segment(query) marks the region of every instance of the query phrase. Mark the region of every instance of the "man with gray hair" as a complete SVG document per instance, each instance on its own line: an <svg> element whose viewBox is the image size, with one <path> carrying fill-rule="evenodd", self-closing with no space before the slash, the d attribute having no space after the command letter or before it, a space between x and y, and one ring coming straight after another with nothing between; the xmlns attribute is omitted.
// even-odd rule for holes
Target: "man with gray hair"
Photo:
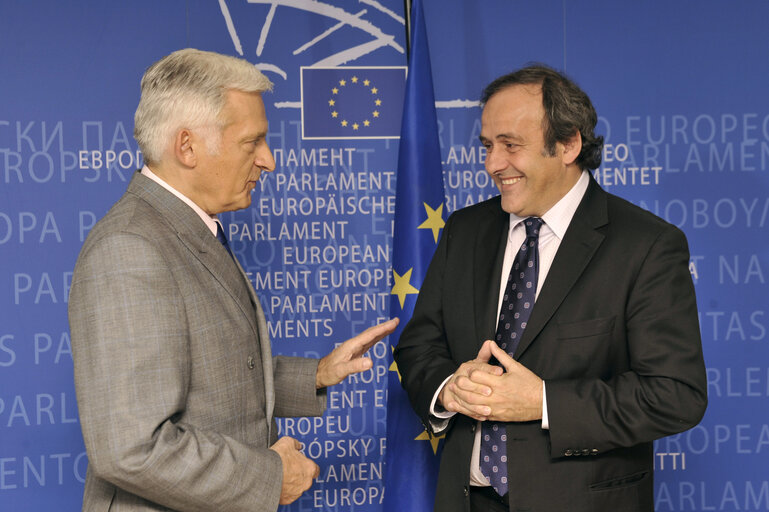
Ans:
<svg viewBox="0 0 769 512"><path fill-rule="evenodd" d="M275 511L279 504L291 503L310 487L320 468L302 454L300 443L289 437L278 438L274 417L320 415L325 409L325 388L373 365L363 353L394 329L397 319L375 326L342 344L321 360L272 356L265 318L255 292L229 247L216 214L248 207L261 172L274 170L275 163L266 141L268 124L261 95L273 85L248 61L188 48L171 54L151 66L143 76L141 99L135 115L135 135L147 163L132 179L125 194L90 232L77 261L71 286L69 315L79 413L89 462L83 510Z"/></svg>

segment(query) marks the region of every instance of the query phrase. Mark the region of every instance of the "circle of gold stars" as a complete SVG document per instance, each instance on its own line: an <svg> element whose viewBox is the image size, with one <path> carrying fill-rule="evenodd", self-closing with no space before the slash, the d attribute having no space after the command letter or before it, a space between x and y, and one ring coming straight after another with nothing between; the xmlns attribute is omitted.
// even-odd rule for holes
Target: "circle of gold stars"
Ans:
<svg viewBox="0 0 769 512"><path fill-rule="evenodd" d="M379 89L373 85L369 79L361 79L356 76L352 76L349 81L342 79L338 81L338 85L334 86L331 90L331 97L328 101L331 117L338 120L342 127L351 127L354 131L358 131L363 128L370 126L372 122L369 118L350 120L339 117L339 113L336 107L339 97L340 92L346 87L361 86L369 90L372 95L373 110L369 111L371 119L380 117L380 108L382 105L382 100L378 97Z"/></svg>

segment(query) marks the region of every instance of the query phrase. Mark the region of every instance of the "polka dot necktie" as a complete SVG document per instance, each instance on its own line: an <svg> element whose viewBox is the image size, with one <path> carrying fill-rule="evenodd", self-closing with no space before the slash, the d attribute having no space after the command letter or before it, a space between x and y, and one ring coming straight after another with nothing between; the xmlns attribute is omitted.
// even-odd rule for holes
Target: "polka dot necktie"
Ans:
<svg viewBox="0 0 769 512"><path fill-rule="evenodd" d="M517 253L509 275L501 307L496 335L496 343L512 357L519 343L534 305L537 286L538 266L538 236L543 222L541 218L531 217L524 220L526 238ZM480 470L500 497L508 492L506 442L506 431L504 422L487 421L482 423L482 435L480 451Z"/></svg>

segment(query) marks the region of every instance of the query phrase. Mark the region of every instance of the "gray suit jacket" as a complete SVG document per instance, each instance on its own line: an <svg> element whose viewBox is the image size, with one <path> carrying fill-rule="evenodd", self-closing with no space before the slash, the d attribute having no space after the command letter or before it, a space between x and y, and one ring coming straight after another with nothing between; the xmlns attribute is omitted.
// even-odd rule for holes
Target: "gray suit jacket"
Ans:
<svg viewBox="0 0 769 512"><path fill-rule="evenodd" d="M275 512L280 494L282 467L279 455L267 448L278 439L274 416L321 415L325 408L325 393L315 391L316 359L272 357L266 323L259 301L243 272L191 208L150 179L136 173L125 194L90 232L77 261L70 293L69 314L77 396L83 435L89 460L83 507L87 511L146 511L150 510Z"/></svg>

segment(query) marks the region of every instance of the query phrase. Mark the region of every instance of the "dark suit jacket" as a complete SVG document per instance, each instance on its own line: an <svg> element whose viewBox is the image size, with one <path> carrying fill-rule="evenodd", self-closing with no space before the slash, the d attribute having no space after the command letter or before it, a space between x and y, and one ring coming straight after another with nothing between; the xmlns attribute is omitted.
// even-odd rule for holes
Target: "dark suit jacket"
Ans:
<svg viewBox="0 0 769 512"><path fill-rule="evenodd" d="M267 448L278 439L274 416L320 415L325 407L325 392L315 392L316 360L272 356L266 323L258 299L242 270L191 208L149 178L136 173L123 197L91 231L78 258L72 282L69 310L76 387L82 430L89 461L82 509L89 511L116 510L136 512L158 510L275 512L282 484L282 463L277 453Z"/></svg>
<svg viewBox="0 0 769 512"><path fill-rule="evenodd" d="M706 382L694 290L688 268L689 254L684 233L654 215L604 191L592 179L562 241L515 354L517 360L545 380L550 430L542 430L540 421L507 424L508 473L511 510L550 511L652 511L653 440L695 426L706 410ZM428 427L430 402L440 384L464 362L475 358L484 340L494 338L501 270L509 221L497 198L458 211L449 218L419 294L414 314L401 337L394 356L415 411ZM441 462L435 510L440 512L467 511L470 460L476 421L457 414L449 424Z"/></svg>

